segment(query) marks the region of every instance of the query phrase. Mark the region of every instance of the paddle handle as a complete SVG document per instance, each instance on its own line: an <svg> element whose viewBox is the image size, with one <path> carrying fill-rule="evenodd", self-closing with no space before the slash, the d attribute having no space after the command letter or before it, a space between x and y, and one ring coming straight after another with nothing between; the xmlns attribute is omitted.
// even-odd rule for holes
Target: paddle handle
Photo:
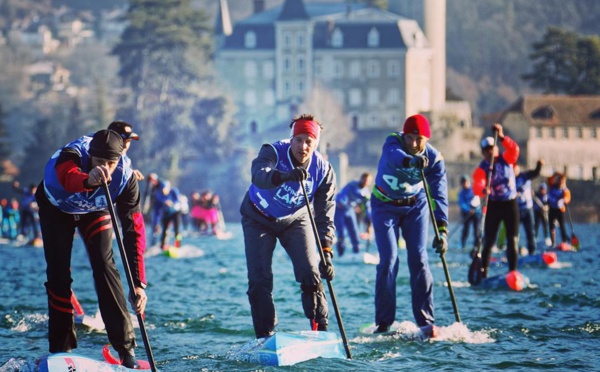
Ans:
<svg viewBox="0 0 600 372"><path fill-rule="evenodd" d="M337 303L337 301L331 280L327 279L327 282L333 307L335 311L336 317L338 323L344 346L348 359L352 359L347 337L346 335L341 316ZM305 182L301 181L300 184L306 204L307 209L309 217L321 260L321 262L325 263L325 257L321 243L318 234L316 223L310 207L310 202L306 191Z"/></svg>
<svg viewBox="0 0 600 372"><path fill-rule="evenodd" d="M102 186L106 195L108 207L116 238L123 264L125 273L130 291L133 296L137 297L133 280L126 253L118 225L116 215L107 182L103 182ZM141 333L149 363L152 371L155 372L157 371L145 326L142 314L138 314L136 313ZM134 298L135 301L138 298Z"/></svg>
<svg viewBox="0 0 600 372"><path fill-rule="evenodd" d="M441 254L440 256L442 263L446 280L448 284L449 293L451 300L456 321L461 323L460 316L455 297L453 289L449 271L446 260L444 254ZM427 202L429 210L430 218L431 219L436 237L436 239L440 239L440 236L436 220L435 219L434 212L432 204L431 195L424 173L423 169L420 170L422 180L427 198Z"/></svg>

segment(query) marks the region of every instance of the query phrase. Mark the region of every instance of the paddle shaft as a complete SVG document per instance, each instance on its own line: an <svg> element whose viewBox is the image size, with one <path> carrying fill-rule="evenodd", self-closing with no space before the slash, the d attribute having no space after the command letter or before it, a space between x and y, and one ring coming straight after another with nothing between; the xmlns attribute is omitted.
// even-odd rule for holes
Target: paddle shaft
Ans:
<svg viewBox="0 0 600 372"><path fill-rule="evenodd" d="M146 203L149 196L150 183L150 179L148 179L145 189L143 198L141 199L140 206L140 210L142 211L142 215L144 212L144 208Z"/></svg>
<svg viewBox="0 0 600 372"><path fill-rule="evenodd" d="M112 200L107 182L103 182L102 186L106 195L108 207L121 256L127 280L131 294L136 297L132 300L137 300L133 278L130 270L126 253L120 232ZM149 363L153 372L157 371L148 337L145 326L142 314L138 314L136 313L141 333Z"/></svg>
<svg viewBox="0 0 600 372"><path fill-rule="evenodd" d="M337 303L336 297L334 291L331 280L327 279L327 282L333 307L335 311L336 317L338 323L344 346L348 359L352 359L352 358L341 316ZM325 263L325 257L322 245L321 244L315 220L310 207L310 203L305 187L305 182L301 181L300 183L306 204L307 210L312 227L321 260L321 262Z"/></svg>
<svg viewBox="0 0 600 372"><path fill-rule="evenodd" d="M451 280L450 275L447 264L444 254L440 254L441 259L448 287L455 316L457 322L461 323L459 312L454 294ZM440 235L434 213L429 187L425 178L423 169L420 169L421 178L423 183L426 194L430 217L431 219L436 237L436 239L440 239Z"/></svg>

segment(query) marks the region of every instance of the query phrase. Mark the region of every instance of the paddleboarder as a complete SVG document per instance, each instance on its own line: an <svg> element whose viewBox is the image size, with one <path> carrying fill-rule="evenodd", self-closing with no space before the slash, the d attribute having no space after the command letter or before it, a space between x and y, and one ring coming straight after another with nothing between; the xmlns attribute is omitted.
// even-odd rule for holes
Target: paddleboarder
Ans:
<svg viewBox="0 0 600 372"><path fill-rule="evenodd" d="M273 273L272 266L273 252L278 240L290 258L294 269L295 280L300 283L302 304L305 316L309 319L313 330L326 331L328 326L328 306L322 279L332 280L334 275L332 243L334 238L334 219L335 205L334 196L336 189L334 169L317 150L322 125L311 114L303 114L292 119L290 138L267 144L263 144L251 167L252 182L240 208L242 219L248 275L248 295L255 334L258 339L274 334L277 318L273 297ZM308 198L312 202L319 239L324 250L325 262L321 262L302 190L302 184L306 184Z"/></svg>
<svg viewBox="0 0 600 372"><path fill-rule="evenodd" d="M396 313L396 279L399 267L398 244L400 229L406 244L407 259L411 285L413 314L418 327L428 327L433 330L434 321L433 280L428 261L427 247L429 216L428 202L421 175L422 170L431 190L431 196L436 206L434 215L439 231L440 239L434 238L433 246L438 254L443 255L447 249L448 204L446 170L442 154L428 143L431 135L428 119L422 115L415 115L407 118L404 124L403 131L390 134L385 141L379 163L371 198L372 220L380 261L376 268L375 301L375 321L378 333L388 332L395 319Z"/></svg>
<svg viewBox="0 0 600 372"><path fill-rule="evenodd" d="M549 229L552 246L556 247L557 243L556 236L556 225L557 223L561 233L562 244L566 246L565 250L569 250L570 246L565 224L565 214L567 206L571 201L571 193L566 183L566 177L563 173L555 172L552 176L548 178L548 183L549 225Z"/></svg>
<svg viewBox="0 0 600 372"><path fill-rule="evenodd" d="M534 217L535 221L534 226L534 234L537 240L537 236L539 229L540 224L543 230L544 242L547 247L551 247L552 243L549 235L548 224L548 215L549 211L548 200L548 188L546 182L542 182L539 186L537 192L532 195L534 203L533 207L534 209Z"/></svg>
<svg viewBox="0 0 600 372"><path fill-rule="evenodd" d="M162 180L160 183L159 189L155 194L155 198L154 202L161 211L160 213L161 219L160 219L162 234L161 232L160 245L163 251L167 251L169 247L166 243L167 232L171 224L173 225L174 245L178 249L181 245L182 236L179 231L181 206L179 189L172 186L170 181L166 180Z"/></svg>
<svg viewBox="0 0 600 372"><path fill-rule="evenodd" d="M342 257L346 251L346 233L352 243L352 254L357 255L360 249L360 241L357 210L364 211L364 220L366 224L366 233L362 236L368 239L370 238L371 228L370 191L371 185L373 181L373 177L369 172L365 172L360 176L359 180L354 180L345 185L337 194L335 198L336 203L335 216L334 220L337 234L337 245L338 257Z"/></svg>
<svg viewBox="0 0 600 372"><path fill-rule="evenodd" d="M523 226L525 232L527 244L528 254L532 256L535 252L536 246L534 234L534 216L533 205L534 205L531 187L531 180L539 176L544 163L541 159L537 161L535 169L524 172L522 172L519 165L515 164L514 168L517 192L517 197L520 216L520 222Z"/></svg>
<svg viewBox="0 0 600 372"><path fill-rule="evenodd" d="M145 234L144 223L139 206L140 194L137 181L130 166L125 163L119 167L124 147L124 140L116 131L102 129L91 136L84 136L64 146L53 155L46 166L43 180L35 193L39 211L46 263L48 306L49 319L48 323L49 353L68 352L77 347L77 338L74 326L71 284L72 280L70 266L71 254L75 232L77 228L84 241L91 265L101 313L110 343L118 353L123 365L132 369L138 366L134 351L135 335L128 311L122 283L114 259L112 247L113 234L106 195L101 186L103 182L110 182L111 197L116 203L131 272L134 280L136 302L131 305L138 315L144 312L147 301L145 290L146 278L143 254L145 249Z"/></svg>
<svg viewBox="0 0 600 372"><path fill-rule="evenodd" d="M515 141L508 136L504 134L502 125L497 123L493 125L492 130L497 132L498 142L505 148L501 154L498 146L495 142L493 137L485 137L481 142L481 147L483 159L472 175L474 193L481 198L488 197L486 218L484 224L482 259L482 277L487 278L488 270L490 263L492 249L497 239L500 224L504 222L506 233L506 254L508 262L509 272L517 269L518 254L517 249L519 226L519 211L514 166L519 156L519 147ZM493 159L493 168L488 188L487 181L490 163ZM484 195L489 191L489 195Z"/></svg>
<svg viewBox="0 0 600 372"><path fill-rule="evenodd" d="M460 180L461 186L458 196L458 201L462 223L461 246L465 251L469 232L469 229L472 225L473 233L474 246L478 246L481 242L481 237L480 226L482 214L481 213L481 201L479 197L474 194L471 185L470 176L465 174L461 176Z"/></svg>

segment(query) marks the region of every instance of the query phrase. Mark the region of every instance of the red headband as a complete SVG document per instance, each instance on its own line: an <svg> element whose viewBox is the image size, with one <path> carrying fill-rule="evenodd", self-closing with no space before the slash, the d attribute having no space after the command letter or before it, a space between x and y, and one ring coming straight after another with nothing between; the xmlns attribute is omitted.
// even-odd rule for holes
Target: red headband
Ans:
<svg viewBox="0 0 600 372"><path fill-rule="evenodd" d="M298 120L293 123L292 129L292 138L300 134L306 134L311 137L315 139L319 139L320 129L319 124L313 121L309 120Z"/></svg>

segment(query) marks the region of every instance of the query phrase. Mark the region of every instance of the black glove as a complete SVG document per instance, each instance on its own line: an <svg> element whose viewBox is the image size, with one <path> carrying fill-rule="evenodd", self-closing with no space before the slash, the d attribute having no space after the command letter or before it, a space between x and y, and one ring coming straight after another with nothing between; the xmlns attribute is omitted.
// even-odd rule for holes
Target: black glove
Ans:
<svg viewBox="0 0 600 372"><path fill-rule="evenodd" d="M332 254L328 251L324 252L325 262L320 262L319 267L320 273L322 278L330 281L334 279L335 274L335 270L332 261Z"/></svg>
<svg viewBox="0 0 600 372"><path fill-rule="evenodd" d="M424 169L428 164L429 160L426 156L422 155L416 155L411 158L409 165L410 167L420 169Z"/></svg>
<svg viewBox="0 0 600 372"><path fill-rule="evenodd" d="M433 241L433 245L432 245L436 252L437 253L441 256L445 254L447 250L448 246L447 233L445 230L443 230L439 232L439 240L436 236Z"/></svg>
<svg viewBox="0 0 600 372"><path fill-rule="evenodd" d="M300 182L306 180L308 177L308 173L306 169L302 167L297 167L291 171L287 173L283 173L281 174L281 178L283 182L287 182L291 181L296 182Z"/></svg>

